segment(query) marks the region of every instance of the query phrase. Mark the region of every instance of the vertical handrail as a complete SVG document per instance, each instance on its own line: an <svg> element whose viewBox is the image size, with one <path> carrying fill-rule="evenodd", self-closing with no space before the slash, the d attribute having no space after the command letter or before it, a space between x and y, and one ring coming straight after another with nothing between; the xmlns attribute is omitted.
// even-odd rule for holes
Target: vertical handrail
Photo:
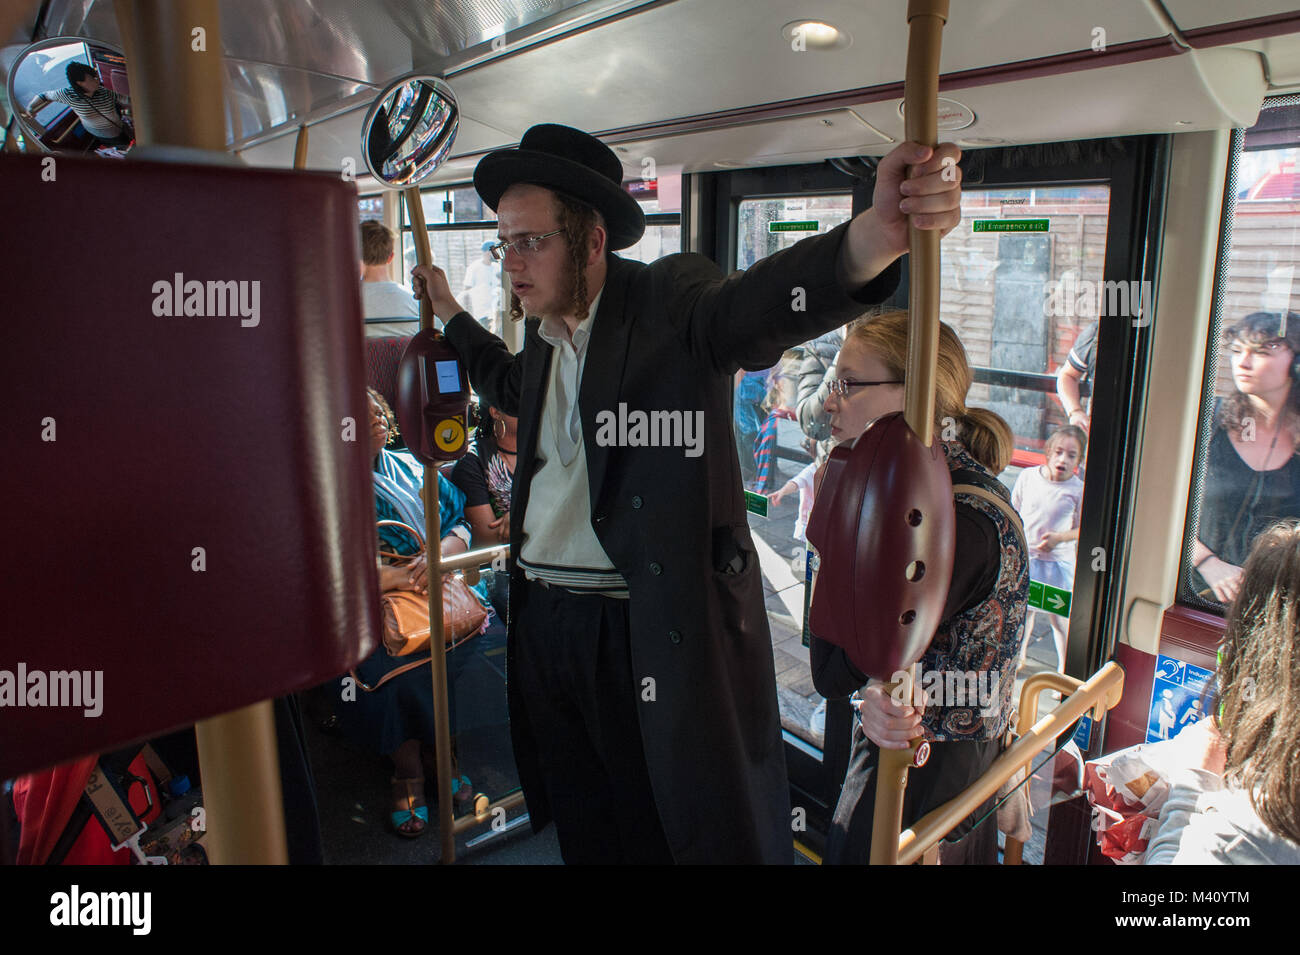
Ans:
<svg viewBox="0 0 1300 955"><path fill-rule="evenodd" d="M308 126L305 124L300 124L296 137L294 161L294 168L298 170L305 169L308 150L309 134Z"/></svg>
<svg viewBox="0 0 1300 955"><path fill-rule="evenodd" d="M927 448L933 441L935 399L934 386L939 340L939 232L909 226L909 297L910 329L905 375L904 420ZM937 145L937 90L942 31L948 15L948 0L909 0L907 15L909 38L905 80L905 135L908 140L933 147ZM898 864L898 841L908 770L916 758L919 737L908 749L885 749L879 750L870 862L874 865ZM910 701L916 673L913 664L905 681L906 699Z"/></svg>
<svg viewBox="0 0 1300 955"><path fill-rule="evenodd" d="M434 703L436 763L441 864L452 864L455 860L455 833L452 810L452 778L446 655L443 650L442 567L440 548L441 538L438 469L435 464L425 465L423 492L425 504L428 595L430 629L431 675ZM419 188L412 185L403 191L419 265L432 265L432 255ZM432 327L432 311L427 294L420 297L420 328L422 332Z"/></svg>
<svg viewBox="0 0 1300 955"><path fill-rule="evenodd" d="M143 144L173 145L224 152L226 141L218 0L116 0L115 11L125 52L138 140ZM213 864L287 864L288 856L273 706L268 700L195 723L208 829L208 851Z"/></svg>

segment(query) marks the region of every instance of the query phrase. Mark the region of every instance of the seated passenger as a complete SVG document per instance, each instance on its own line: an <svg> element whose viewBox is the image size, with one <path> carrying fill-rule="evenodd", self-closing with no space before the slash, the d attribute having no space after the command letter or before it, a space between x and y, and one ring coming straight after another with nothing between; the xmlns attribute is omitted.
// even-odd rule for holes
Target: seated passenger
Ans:
<svg viewBox="0 0 1300 955"><path fill-rule="evenodd" d="M419 331L419 308L409 289L391 280L391 264L395 254L393 232L374 219L361 222L362 261L361 266L362 295L367 337L410 336ZM378 322L374 319L391 319L386 322Z"/></svg>
<svg viewBox="0 0 1300 955"><path fill-rule="evenodd" d="M1227 604L1235 598L1241 579L1243 563L1256 536L1273 522L1300 516L1300 390L1294 387L1300 350L1300 315L1258 312L1247 316L1223 332L1223 340L1229 352L1234 391L1216 403L1214 429L1207 456L1204 488L1193 552L1192 587L1206 597Z"/></svg>
<svg viewBox="0 0 1300 955"><path fill-rule="evenodd" d="M431 762L435 739L434 704L429 669L420 666L391 679L371 692L358 692L359 686L345 697L342 686L335 707L342 730L370 749L390 756L394 763L392 825L399 835L412 838L423 834L427 823L422 756ZM370 439L375 456L375 499L378 520L399 520L421 533L419 544L398 527L379 528L381 550L413 555L423 543L425 520L421 491L424 467L410 454L384 449L394 431L394 416L381 395L368 388L371 418ZM463 495L439 473L439 504L442 536L441 554L445 558L468 550L469 530L463 514ZM423 555L413 563L381 566L380 591L403 590L427 593L427 564ZM381 646L356 668L357 675L367 686L374 686L387 672L411 660L391 657ZM462 808L474 799L468 778L461 776L452 782L458 806ZM450 712L455 713L453 672L460 657L453 653L448 656Z"/></svg>
<svg viewBox="0 0 1300 955"><path fill-rule="evenodd" d="M1296 595L1300 592L1300 524L1288 520L1261 533L1247 559L1239 590L1228 614L1217 676L1217 704L1206 708L1217 714L1187 727L1173 742L1186 748L1188 768L1170 779L1171 789L1159 817L1158 830L1149 842L1144 864L1300 864L1300 790L1296 786L1295 763L1300 744L1300 656L1295 652L1298 636Z"/></svg>
<svg viewBox="0 0 1300 955"><path fill-rule="evenodd" d="M935 699L919 706L895 704L879 681L867 679L839 648L812 637L811 658L815 688L828 699L860 691L850 766L828 836L825 861L829 864L866 863L869 858L876 787L874 773L880 748L903 749L912 738L923 737L933 743L928 763L910 771L903 809L904 828L960 792L989 767L999 753L1011 715L1015 673L1023 639L1028 589L1028 555L1005 489L994 477L1009 463L1013 448L1011 428L993 412L964 405L973 378L964 349L951 327L941 324L937 372L935 440L940 440L955 484L976 484L1003 503L962 492L956 494L956 543L952 583L942 620L932 643L919 662L918 678L924 686L938 676L941 697L946 674L974 674L978 699L959 698ZM893 310L852 328L843 346L827 403L833 441L853 441L878 416L903 410L909 315ZM991 814L992 798L954 830L951 838L961 843L941 846L943 864L996 862L996 824L991 820L970 834L973 824Z"/></svg>
<svg viewBox="0 0 1300 955"><path fill-rule="evenodd" d="M474 446L457 464L450 479L465 496L465 515L472 529L473 547L487 547L509 542L511 493L517 453L517 418L506 414L496 407L487 406L487 416L482 415ZM509 573L493 573L489 590L494 607L501 617L506 618Z"/></svg>

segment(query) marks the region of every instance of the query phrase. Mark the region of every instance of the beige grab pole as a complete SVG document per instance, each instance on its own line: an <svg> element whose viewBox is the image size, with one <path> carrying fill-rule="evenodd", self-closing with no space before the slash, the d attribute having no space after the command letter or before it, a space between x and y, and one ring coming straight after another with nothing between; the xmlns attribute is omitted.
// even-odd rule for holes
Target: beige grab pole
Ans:
<svg viewBox="0 0 1300 955"><path fill-rule="evenodd" d="M425 469L424 493L426 524L426 544L430 631L431 675L434 703L439 832L441 842L440 863L447 864L455 862L455 849L451 786L452 782L446 654L443 650L442 575L439 489L436 466L428 465ZM432 265L432 256L419 188L411 185L403 191L419 265ZM433 317L427 295L420 298L420 331L431 328Z"/></svg>
<svg viewBox="0 0 1300 955"><path fill-rule="evenodd" d="M905 377L904 419L926 446L932 445L935 399L934 387L939 335L939 233L910 227L909 298L910 328ZM937 97L942 31L948 16L949 0L908 0L909 41L905 81L905 135L908 140L930 146L937 146ZM903 801L909 768L914 759L919 739L908 749L879 751L870 864L897 864ZM905 682L909 701L916 670L913 665Z"/></svg>
<svg viewBox="0 0 1300 955"><path fill-rule="evenodd" d="M225 105L222 91L221 48L217 0L116 0L115 10L125 52L137 132L141 144L175 145L225 152ZM213 864L287 864L288 858L272 701L265 701L195 724L208 830L208 852Z"/></svg>
<svg viewBox="0 0 1300 955"><path fill-rule="evenodd" d="M298 170L305 169L308 149L309 132L306 124L301 124L298 129L295 146L294 164L294 168Z"/></svg>

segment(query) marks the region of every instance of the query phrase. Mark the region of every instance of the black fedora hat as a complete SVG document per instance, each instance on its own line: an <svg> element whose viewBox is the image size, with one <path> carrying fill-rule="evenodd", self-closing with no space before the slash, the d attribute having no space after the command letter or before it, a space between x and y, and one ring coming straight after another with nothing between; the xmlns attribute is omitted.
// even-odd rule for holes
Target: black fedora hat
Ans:
<svg viewBox="0 0 1300 955"><path fill-rule="evenodd" d="M546 187L592 206L603 215L609 231L609 248L615 251L635 244L645 232L644 214L636 201L622 186L622 165L612 150L593 136L576 129L558 124L539 124L527 130L517 148L493 151L479 162L474 173L474 185L482 200L495 211L503 193L515 183L529 183Z"/></svg>

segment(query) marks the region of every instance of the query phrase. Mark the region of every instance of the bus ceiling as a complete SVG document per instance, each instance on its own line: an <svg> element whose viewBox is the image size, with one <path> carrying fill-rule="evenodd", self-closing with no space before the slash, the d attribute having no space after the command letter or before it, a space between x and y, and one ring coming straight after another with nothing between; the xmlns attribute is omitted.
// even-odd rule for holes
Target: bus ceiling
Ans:
<svg viewBox="0 0 1300 955"><path fill-rule="evenodd" d="M484 152L516 142L527 127L541 119L590 129L616 147L631 178L641 175L645 159L686 171L810 162L836 156L880 155L903 136L901 101L905 49L879 24L900 19L904 1L822 0L814 11L794 0L575 0L429 3L412 0L368 4L342 0L222 0L220 33L229 147L252 165L292 167L297 128L312 126L310 168L358 168L362 120L378 92L396 77L418 70L447 79L462 110L453 154L432 181L465 181ZM1251 126L1266 94L1300 88L1300 13L1283 0L1244 0L1228 7L1191 0L1101 0L1088 4L1046 4L1033 0L993 4L957 0L953 3L941 63L941 135L968 148ZM83 37L122 46L112 0L28 0L8 4L0 15L0 69L10 72L31 41L56 36ZM800 19L813 12L835 32Z"/></svg>

